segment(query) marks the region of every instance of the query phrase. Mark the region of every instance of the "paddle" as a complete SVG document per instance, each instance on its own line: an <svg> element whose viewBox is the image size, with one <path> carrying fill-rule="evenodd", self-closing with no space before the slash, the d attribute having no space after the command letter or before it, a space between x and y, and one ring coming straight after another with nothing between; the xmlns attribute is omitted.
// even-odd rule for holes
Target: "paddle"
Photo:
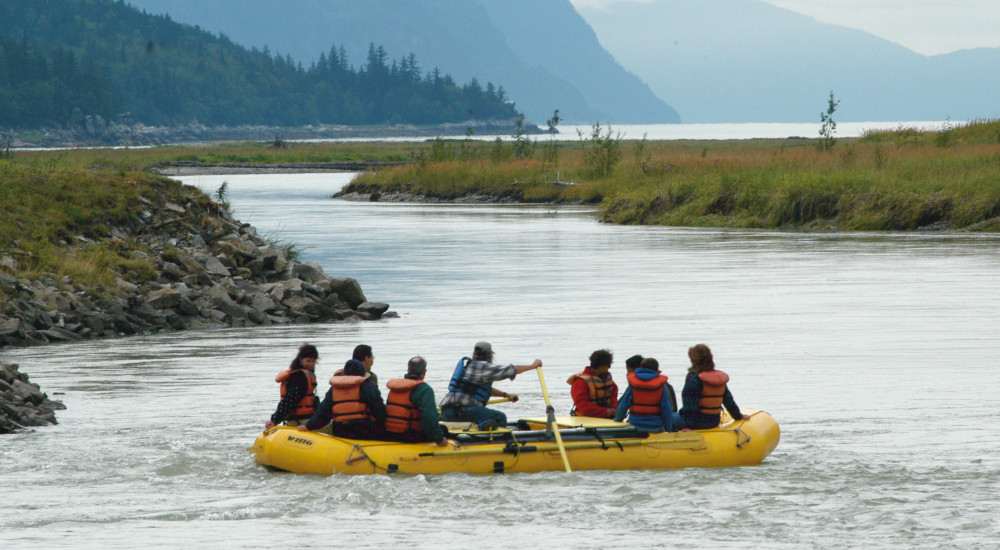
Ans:
<svg viewBox="0 0 1000 550"><path fill-rule="evenodd" d="M547 429L553 432L561 455L565 470L568 474L572 472L568 459L565 446L562 440L561 434L556 424L554 407L552 406L541 367L540 366L536 369L538 376L546 405L546 410L547 420L546 418Z"/></svg>

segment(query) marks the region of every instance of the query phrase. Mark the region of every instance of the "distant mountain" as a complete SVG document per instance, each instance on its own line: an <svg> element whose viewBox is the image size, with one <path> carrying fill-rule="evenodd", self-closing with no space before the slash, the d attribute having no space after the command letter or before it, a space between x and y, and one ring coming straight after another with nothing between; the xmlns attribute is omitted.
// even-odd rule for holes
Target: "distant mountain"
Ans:
<svg viewBox="0 0 1000 550"><path fill-rule="evenodd" d="M131 4L155 14L166 13L175 20L224 34L239 44L289 55L307 67L332 46L343 46L352 64L364 61L370 43L383 45L391 58L402 58L414 52L424 71L438 68L462 83L476 77L481 84L496 83L531 121L542 125L557 108L564 122L586 124L598 121L620 123L679 122L677 112L653 94L649 87L624 69L601 47L592 31L567 0L281 0L128 0Z"/></svg>
<svg viewBox="0 0 1000 550"><path fill-rule="evenodd" d="M609 10L581 6L578 11L594 29L602 44L624 67L646 81L658 96L673 105L688 122L817 122L831 90L841 102L834 119L843 121L934 120L1000 117L996 91L1000 86L1000 49L981 49L928 57L861 31L817 22L811 18L755 0L657 0L647 3L617 2Z"/></svg>

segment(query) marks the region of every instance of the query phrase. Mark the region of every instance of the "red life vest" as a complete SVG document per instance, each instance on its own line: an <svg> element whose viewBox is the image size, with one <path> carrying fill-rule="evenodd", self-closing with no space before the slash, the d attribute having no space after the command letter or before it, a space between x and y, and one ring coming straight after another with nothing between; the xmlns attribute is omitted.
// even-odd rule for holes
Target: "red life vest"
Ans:
<svg viewBox="0 0 1000 550"><path fill-rule="evenodd" d="M586 383L588 390L588 396L590 401L601 407L611 407L611 398L615 391L614 381L610 375L605 379L582 371L571 376L567 379L567 383L572 386L577 379L582 380ZM576 407L574 406L570 413L572 415L576 415Z"/></svg>
<svg viewBox="0 0 1000 550"><path fill-rule="evenodd" d="M392 379L387 382L387 387L389 391L386 401L386 418L385 427L386 431L394 434L415 433L423 434L423 430L420 423L421 413L412 403L410 399L412 393L415 388L424 383L423 380L409 379Z"/></svg>
<svg viewBox="0 0 1000 550"><path fill-rule="evenodd" d="M632 414L650 416L656 416L661 414L661 402L665 385L668 380L667 376L660 374L655 378L648 380L643 380L636 376L634 372L630 372L627 376L629 384L632 389L632 401L630 409Z"/></svg>
<svg viewBox="0 0 1000 550"><path fill-rule="evenodd" d="M317 383L316 377L314 372L306 369L300 369L294 370L288 369L278 373L276 377L276 382L280 383L280 395L283 400L287 391L287 381L291 375L296 372L301 372L306 375L307 384L306 395L301 398L293 410L289 412L289 417L293 419L299 419L311 417L315 411L318 403L315 394Z"/></svg>
<svg viewBox="0 0 1000 550"><path fill-rule="evenodd" d="M699 413L707 415L719 415L722 410L723 398L726 391L726 387L729 377L726 373L716 370L704 371L697 374L703 386L701 395L699 399Z"/></svg>
<svg viewBox="0 0 1000 550"><path fill-rule="evenodd" d="M365 402L361 400L360 390L361 384L367 380L368 376L334 376L330 379L330 383L332 387L332 423L343 423L368 418L375 422L375 418Z"/></svg>

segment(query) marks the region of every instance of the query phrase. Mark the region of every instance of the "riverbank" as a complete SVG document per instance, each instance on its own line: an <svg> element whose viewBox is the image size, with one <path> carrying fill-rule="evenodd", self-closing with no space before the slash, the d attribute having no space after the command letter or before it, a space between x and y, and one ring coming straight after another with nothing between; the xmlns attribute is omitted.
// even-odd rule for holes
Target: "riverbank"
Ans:
<svg viewBox="0 0 1000 550"><path fill-rule="evenodd" d="M342 191L341 196L374 200L460 201L491 196L496 201L600 204L599 217L604 222L622 224L836 231L1000 231L1000 121L980 121L932 133L906 128L868 133L861 138L837 140L830 144L814 139L723 141L622 142L609 130L578 142L540 142L519 158L514 146L434 143L420 162L363 173Z"/></svg>
<svg viewBox="0 0 1000 550"><path fill-rule="evenodd" d="M194 329L373 320L395 315L385 303L369 301L355 278L328 276L319 264L299 262L296 246L259 234L255 228L232 217L222 187L214 200L196 188L152 174L100 168L0 161L2 218L0 228L0 348ZM0 407L0 415L12 418L9 409Z"/></svg>
<svg viewBox="0 0 1000 550"><path fill-rule="evenodd" d="M48 395L41 391L39 385L31 382L26 374L19 372L19 366L15 364L9 364L0 359L0 435L35 426L41 426L58 423L55 416L55 410L65 410L63 402L49 399Z"/></svg>

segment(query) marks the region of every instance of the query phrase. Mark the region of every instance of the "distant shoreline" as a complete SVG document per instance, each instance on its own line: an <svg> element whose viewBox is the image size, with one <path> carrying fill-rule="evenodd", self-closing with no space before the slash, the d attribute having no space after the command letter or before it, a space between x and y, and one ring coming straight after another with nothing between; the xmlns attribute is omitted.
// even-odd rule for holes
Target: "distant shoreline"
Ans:
<svg viewBox="0 0 1000 550"><path fill-rule="evenodd" d="M150 168L151 172L166 176L225 175L264 174L285 174L339 172L358 172L376 168L396 166L404 163L380 162L345 162L265 164L261 163L208 163L181 161L164 163Z"/></svg>

